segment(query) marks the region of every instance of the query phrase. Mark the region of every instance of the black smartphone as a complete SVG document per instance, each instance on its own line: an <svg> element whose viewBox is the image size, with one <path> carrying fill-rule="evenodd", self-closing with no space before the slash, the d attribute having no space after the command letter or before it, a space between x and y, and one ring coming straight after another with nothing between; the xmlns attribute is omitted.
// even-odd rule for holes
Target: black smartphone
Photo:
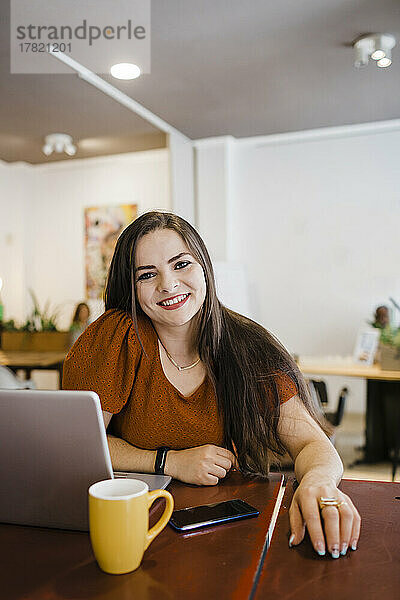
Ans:
<svg viewBox="0 0 400 600"><path fill-rule="evenodd" d="M172 516L169 523L175 530L184 532L204 527L246 518L259 516L259 511L247 503L240 499L232 499L232 500L211 504L191 507L173 511Z"/></svg>

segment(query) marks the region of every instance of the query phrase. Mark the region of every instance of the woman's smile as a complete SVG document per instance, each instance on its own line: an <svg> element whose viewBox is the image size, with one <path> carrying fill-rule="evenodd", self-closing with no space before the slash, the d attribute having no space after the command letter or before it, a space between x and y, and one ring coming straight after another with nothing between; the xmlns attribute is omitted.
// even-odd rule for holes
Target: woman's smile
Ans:
<svg viewBox="0 0 400 600"><path fill-rule="evenodd" d="M174 310L179 308L185 304L185 303L188 299L190 295L191 294L182 294L180 295L175 296L166 299L157 303L161 307L166 310Z"/></svg>

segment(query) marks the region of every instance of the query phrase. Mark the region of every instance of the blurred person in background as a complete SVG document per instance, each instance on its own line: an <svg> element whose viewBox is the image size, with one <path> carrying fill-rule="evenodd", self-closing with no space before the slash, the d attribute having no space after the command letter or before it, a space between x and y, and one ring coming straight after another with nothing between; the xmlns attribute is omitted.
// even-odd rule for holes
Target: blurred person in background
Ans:
<svg viewBox="0 0 400 600"><path fill-rule="evenodd" d="M377 307L374 316L374 321L372 324L374 327L383 329L390 325L390 315L388 307L384 305Z"/></svg>
<svg viewBox="0 0 400 600"><path fill-rule="evenodd" d="M82 303L77 304L72 320L69 330L70 332L70 345L72 346L79 337L87 327L90 323L90 311L89 306L84 302L80 302Z"/></svg>

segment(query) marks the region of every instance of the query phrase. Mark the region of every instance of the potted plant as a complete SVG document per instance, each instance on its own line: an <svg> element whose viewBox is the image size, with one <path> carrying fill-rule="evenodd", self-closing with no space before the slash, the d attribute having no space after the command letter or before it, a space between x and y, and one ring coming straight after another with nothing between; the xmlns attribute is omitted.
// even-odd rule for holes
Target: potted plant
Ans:
<svg viewBox="0 0 400 600"><path fill-rule="evenodd" d="M57 327L58 309L51 311L49 302L41 309L34 293L30 289L30 294L33 304L33 308L23 326L17 327L13 319L3 323L2 342L2 349L5 351L63 351L68 349L69 345L69 332L59 331Z"/></svg>
<svg viewBox="0 0 400 600"><path fill-rule="evenodd" d="M388 326L381 330L380 343L380 358L381 368L384 370L400 370L400 328L395 328Z"/></svg>

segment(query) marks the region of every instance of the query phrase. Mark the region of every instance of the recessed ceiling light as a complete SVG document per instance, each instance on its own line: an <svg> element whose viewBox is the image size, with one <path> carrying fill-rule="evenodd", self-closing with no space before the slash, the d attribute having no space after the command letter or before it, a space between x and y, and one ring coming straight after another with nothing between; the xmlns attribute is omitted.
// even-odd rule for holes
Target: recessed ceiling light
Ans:
<svg viewBox="0 0 400 600"><path fill-rule="evenodd" d="M140 76L141 72L140 68L136 65L132 63L119 63L112 66L110 70L112 76L118 79L128 80L136 78Z"/></svg>

